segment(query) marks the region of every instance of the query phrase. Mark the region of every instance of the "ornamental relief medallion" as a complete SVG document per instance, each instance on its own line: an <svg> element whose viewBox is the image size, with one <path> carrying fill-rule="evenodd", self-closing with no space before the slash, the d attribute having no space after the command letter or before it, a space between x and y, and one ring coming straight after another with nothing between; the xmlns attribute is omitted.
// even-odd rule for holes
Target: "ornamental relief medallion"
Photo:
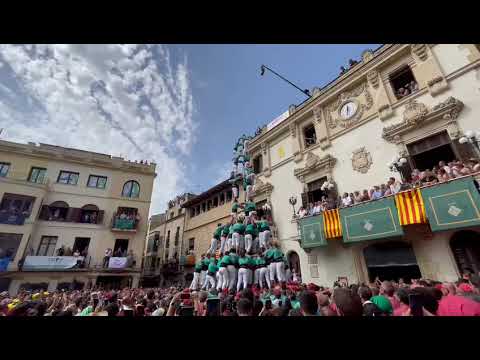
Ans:
<svg viewBox="0 0 480 360"><path fill-rule="evenodd" d="M325 116L326 122L331 129L340 128L339 130L351 127L353 125L362 119L363 115L373 107L373 98L370 93L368 84L366 82L353 90L342 93L333 103L326 107ZM349 102L353 102L357 104L357 109L355 115L347 119L342 118L340 114L341 106Z"/></svg>
<svg viewBox="0 0 480 360"><path fill-rule="evenodd" d="M365 173L367 173L372 164L372 159L371 154L367 151L366 151L365 147L363 147L353 152L352 157L352 167L354 170L364 174Z"/></svg>

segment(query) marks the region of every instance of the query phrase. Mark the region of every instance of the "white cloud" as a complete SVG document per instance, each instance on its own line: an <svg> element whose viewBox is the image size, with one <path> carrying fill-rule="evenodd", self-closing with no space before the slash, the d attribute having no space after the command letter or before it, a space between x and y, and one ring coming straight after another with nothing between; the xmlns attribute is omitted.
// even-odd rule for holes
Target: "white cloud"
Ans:
<svg viewBox="0 0 480 360"><path fill-rule="evenodd" d="M8 64L16 84L8 83L0 78L2 85L0 93L0 125L5 128L8 140L23 142L31 141L42 142L123 156L133 160L138 159L154 160L157 164L157 177L152 198L152 214L163 210L167 201L186 189L182 157L190 154L197 127L193 119L193 100L186 57L181 63L172 65L168 48L158 45L0 45L0 61ZM23 100L22 106L9 100L13 91Z"/></svg>

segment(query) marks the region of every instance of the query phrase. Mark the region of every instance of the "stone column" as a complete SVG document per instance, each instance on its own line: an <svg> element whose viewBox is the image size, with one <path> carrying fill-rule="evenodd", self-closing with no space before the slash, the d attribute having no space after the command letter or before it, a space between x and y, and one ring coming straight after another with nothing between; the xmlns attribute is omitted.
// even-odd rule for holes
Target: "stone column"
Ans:
<svg viewBox="0 0 480 360"><path fill-rule="evenodd" d="M263 160L263 168L264 176L268 178L271 174L271 164L270 151L270 147L269 143L265 142L261 144L261 145Z"/></svg>

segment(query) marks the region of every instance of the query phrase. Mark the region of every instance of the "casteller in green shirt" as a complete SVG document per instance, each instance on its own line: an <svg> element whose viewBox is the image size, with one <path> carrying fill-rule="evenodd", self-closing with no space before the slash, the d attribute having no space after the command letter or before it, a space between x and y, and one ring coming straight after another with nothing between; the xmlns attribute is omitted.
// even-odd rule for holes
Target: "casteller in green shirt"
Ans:
<svg viewBox="0 0 480 360"><path fill-rule="evenodd" d="M238 202L234 202L232 206L232 213L237 213L239 205Z"/></svg>
<svg viewBox="0 0 480 360"><path fill-rule="evenodd" d="M218 269L217 264L216 266L214 261L210 263L208 267L208 272L211 273L216 273L216 272Z"/></svg>
<svg viewBox="0 0 480 360"><path fill-rule="evenodd" d="M220 260L218 264L219 267L225 267L229 265L230 263L230 256L228 255L224 255Z"/></svg>
<svg viewBox="0 0 480 360"><path fill-rule="evenodd" d="M252 235L253 237L255 234L255 228L254 224L249 223L249 224L246 225L245 233L248 234Z"/></svg>
<svg viewBox="0 0 480 360"><path fill-rule="evenodd" d="M251 211L256 211L256 206L254 202L252 202L250 201L245 204L245 212L248 216Z"/></svg>
<svg viewBox="0 0 480 360"><path fill-rule="evenodd" d="M259 231L262 232L268 230L270 230L269 225L267 220L262 219L259 223L260 228Z"/></svg>
<svg viewBox="0 0 480 360"><path fill-rule="evenodd" d="M392 314L393 310L391 302L386 297L381 295L376 295L378 296L374 296L369 300L373 303L382 311L385 313Z"/></svg>
<svg viewBox="0 0 480 360"><path fill-rule="evenodd" d="M240 267L244 266L248 267L249 265L250 260L249 259L247 256L243 256L245 257L240 257L239 259L239 263Z"/></svg>
<svg viewBox="0 0 480 360"><path fill-rule="evenodd" d="M197 272L201 272L202 268L202 262L200 262L196 264L195 265L194 271Z"/></svg>
<svg viewBox="0 0 480 360"><path fill-rule="evenodd" d="M222 236L227 237L229 233L230 227L231 226L225 225L223 228L222 232Z"/></svg>
<svg viewBox="0 0 480 360"><path fill-rule="evenodd" d="M231 253L227 256L229 256L229 262L230 260L229 264L232 265L238 266L239 260L239 256L235 253Z"/></svg>
<svg viewBox="0 0 480 360"><path fill-rule="evenodd" d="M220 240L221 235L223 228L224 227L220 224L219 224L216 229L213 236L215 239Z"/></svg>
<svg viewBox="0 0 480 360"><path fill-rule="evenodd" d="M237 224L233 225L233 230L234 234L235 232L241 234L239 235L243 235L245 231L245 226L241 223L235 223Z"/></svg>

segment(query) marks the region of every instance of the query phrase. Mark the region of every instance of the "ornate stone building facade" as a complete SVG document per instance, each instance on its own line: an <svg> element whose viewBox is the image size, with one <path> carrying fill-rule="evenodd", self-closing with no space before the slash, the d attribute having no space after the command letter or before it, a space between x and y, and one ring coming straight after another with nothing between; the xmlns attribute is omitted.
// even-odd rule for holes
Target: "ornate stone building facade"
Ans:
<svg viewBox="0 0 480 360"><path fill-rule="evenodd" d="M250 142L249 149L253 159L262 164L257 183L257 201L268 199L271 203L273 216L283 248L286 253L300 258L303 281L330 285L340 276L345 276L352 281L367 281L372 272L364 256L367 247L378 242L345 246L341 241L330 241L327 247L312 249L307 253L299 244L299 234L296 221L292 219L292 208L288 199L293 196L305 203L319 200L320 184L327 180L335 184L337 193L361 191L383 183L391 176L400 177L399 173L392 173L387 165L395 155L406 157L410 168L430 168L440 160L463 159L478 155L470 144L462 144L457 140L468 130L480 130L478 119L480 112L480 50L477 44L386 44L374 51L367 50L362 55L362 61L321 89L315 87L312 97L299 106L290 106L288 118L269 130L264 130ZM461 270L451 244L454 232L446 231L426 236L424 231L410 229L401 241L412 249L422 276L442 280L456 280ZM314 143L306 141L314 133Z"/></svg>

